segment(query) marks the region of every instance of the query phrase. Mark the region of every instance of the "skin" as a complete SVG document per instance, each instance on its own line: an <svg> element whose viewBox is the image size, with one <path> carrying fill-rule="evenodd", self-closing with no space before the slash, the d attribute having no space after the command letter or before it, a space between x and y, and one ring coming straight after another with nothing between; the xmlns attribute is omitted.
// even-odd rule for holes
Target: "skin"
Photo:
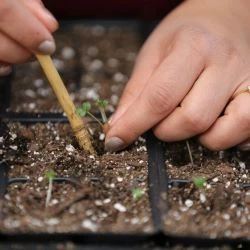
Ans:
<svg viewBox="0 0 250 250"><path fill-rule="evenodd" d="M250 0L187 0L166 17L151 35L139 53L133 73L126 87L116 112L110 121L105 143L107 150L114 151L124 148L131 143L140 135L151 127L157 137L165 141L177 141L197 136L202 144L213 150L222 150L241 143L250 138L250 98L249 93L242 93L231 100L232 95L250 84L250 32L249 28L250 18ZM21 63L27 60L35 53L41 52L41 45L45 40L54 43L52 33L57 29L58 24L54 17L45 9L40 0L0 0L0 75L8 74L12 64ZM46 52L53 53L55 47L51 46ZM245 149L250 149L249 144Z"/></svg>
<svg viewBox="0 0 250 250"><path fill-rule="evenodd" d="M153 132L159 139L170 142L182 140L196 136L203 145L212 150L222 150L234 146L247 140L250 136L250 96L247 92L237 95L232 101L231 98L234 93L250 85L250 31L249 27L250 19L250 0L245 0L187 0L165 18L150 36L139 53L133 73L122 96L117 110L109 122L110 128L106 137L106 150L115 151L123 148L133 142L136 138L147 130L153 127Z"/></svg>
<svg viewBox="0 0 250 250"><path fill-rule="evenodd" d="M1 43L0 50L0 70L10 66L16 63L21 63L30 59L33 53L39 53L39 45L45 41L50 41L53 45L54 40L51 34L53 32L58 28L58 23L49 11L45 8L40 0L0 0L0 39ZM53 47L50 52L53 52Z"/></svg>

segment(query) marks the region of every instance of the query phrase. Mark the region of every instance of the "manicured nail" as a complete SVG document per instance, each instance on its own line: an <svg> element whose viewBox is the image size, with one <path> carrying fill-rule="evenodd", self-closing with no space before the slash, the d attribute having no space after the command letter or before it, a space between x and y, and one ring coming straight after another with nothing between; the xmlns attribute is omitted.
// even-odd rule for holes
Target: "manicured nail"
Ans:
<svg viewBox="0 0 250 250"><path fill-rule="evenodd" d="M239 150L244 151L250 151L250 142L246 142L246 143L239 144L237 147Z"/></svg>
<svg viewBox="0 0 250 250"><path fill-rule="evenodd" d="M105 142L105 150L109 152L114 152L122 149L123 147L124 149L125 144L123 140L117 137L110 137L112 138L107 138Z"/></svg>
<svg viewBox="0 0 250 250"><path fill-rule="evenodd" d="M9 65L4 65L0 66L0 76L5 76L9 75L12 71L12 67Z"/></svg>
<svg viewBox="0 0 250 250"><path fill-rule="evenodd" d="M54 41L45 40L47 41L43 41L40 45L39 44L38 51L44 54L53 54L55 51L56 47Z"/></svg>

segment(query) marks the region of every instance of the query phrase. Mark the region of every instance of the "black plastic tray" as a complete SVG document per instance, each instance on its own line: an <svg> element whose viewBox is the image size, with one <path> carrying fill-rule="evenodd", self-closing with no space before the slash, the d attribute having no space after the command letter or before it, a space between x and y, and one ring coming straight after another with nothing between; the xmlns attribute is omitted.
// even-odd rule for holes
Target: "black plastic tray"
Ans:
<svg viewBox="0 0 250 250"><path fill-rule="evenodd" d="M174 183L178 185L183 186L190 182L187 180L169 179L166 172L164 155L166 149L165 145L154 137L150 131L145 134L148 156L148 175L149 195L151 207L151 213L154 229L154 233L130 234L100 233L70 233L66 234L52 233L46 233L38 234L32 233L28 234L18 233L14 234L0 233L0 249L57 249L58 244L73 244L74 248L69 249L161 249L169 249L174 245L194 246L200 249L206 249L211 247L227 245L233 248L250 249L250 239L236 239L224 238L214 239L189 236L178 236L167 234L163 231L163 217L167 212L167 186ZM0 136L5 130L3 120L9 122L19 122L27 124L51 122L55 123L60 122L68 122L66 117L59 113L16 113L6 111L10 105L11 97L11 77L0 78ZM3 197L7 191L7 186L16 183L25 183L27 180L18 176L8 179L8 168L4 161L0 160L0 209L3 201ZM143 41L145 38L152 29L153 25L147 25L136 21L130 23L139 27L138 32L140 32ZM76 183L73 178L66 178L62 176L55 181ZM113 23L122 25L123 22L113 22L106 22L106 25ZM246 163L250 162L249 157Z"/></svg>

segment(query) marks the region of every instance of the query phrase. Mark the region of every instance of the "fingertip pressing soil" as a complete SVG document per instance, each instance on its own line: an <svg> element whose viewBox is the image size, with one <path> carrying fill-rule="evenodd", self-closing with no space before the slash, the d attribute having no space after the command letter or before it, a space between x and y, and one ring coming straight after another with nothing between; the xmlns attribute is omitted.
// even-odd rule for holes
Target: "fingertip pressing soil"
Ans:
<svg viewBox="0 0 250 250"><path fill-rule="evenodd" d="M46 124L22 125L18 123L8 124L8 132L2 137L1 152L10 167L8 177L28 177L27 183L10 185L4 200L2 213L3 217L3 224L0 230L4 232L108 232L128 233L133 232L152 232L152 225L147 190L147 157L145 143L143 138L128 150L116 154L104 153L97 156L88 155L78 147L68 124ZM45 208L46 193L48 186L48 180L45 175L48 169L53 169L59 177L73 177L77 184L65 182L59 183L53 181L52 199L48 208ZM133 199L132 192L133 188L140 188L145 191L144 195L138 199Z"/></svg>
<svg viewBox="0 0 250 250"><path fill-rule="evenodd" d="M191 148L194 161L194 166L191 165L185 142L180 143L168 144L166 154L166 169L170 178L186 179L192 182L181 187L174 185L169 186L168 194L169 210L165 222L165 229L168 233L180 235L189 235L213 238L225 237L234 238L239 237L250 238L250 192L249 188L243 188L244 183L250 183L249 169L242 159L241 153L235 149L227 151L212 152L202 147L194 139L191 143ZM197 176L206 177L207 183L204 188L196 188L192 181Z"/></svg>

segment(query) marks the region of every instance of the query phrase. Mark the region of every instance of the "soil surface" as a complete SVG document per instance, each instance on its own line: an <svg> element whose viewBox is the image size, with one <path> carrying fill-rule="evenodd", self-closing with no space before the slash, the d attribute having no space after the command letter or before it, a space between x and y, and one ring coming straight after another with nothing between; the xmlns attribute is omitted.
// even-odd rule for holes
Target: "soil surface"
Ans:
<svg viewBox="0 0 250 250"><path fill-rule="evenodd" d="M69 92L74 103L78 105L87 100L93 102L98 99L109 99L108 111L113 112L123 89L131 73L140 44L140 38L139 33L136 27L130 24L118 25L119 24L97 25L90 25L83 22L74 22L70 23L64 23L55 34L57 49L53 57L56 66ZM12 99L10 111L41 112L61 112L58 102L37 61L32 62L17 66L12 83Z"/></svg>
<svg viewBox="0 0 250 250"><path fill-rule="evenodd" d="M194 165L191 164L187 148L185 142L168 144L166 154L167 159L166 164L166 168L169 178L186 179L191 181L191 183L183 186L173 185L169 186L168 194L169 210L165 222L165 230L171 234L186 235L193 235L213 238L222 237L227 237L231 238L238 237L245 237L250 238L250 187L244 188L244 184L250 184L249 164L246 164L244 155L235 149L217 152L212 152L200 146L193 139L190 144ZM207 181L204 188L197 188L192 181L197 176L205 177Z"/></svg>
<svg viewBox="0 0 250 250"><path fill-rule="evenodd" d="M114 154L108 153L101 153L101 146L99 156L87 155L78 147L68 124L36 124L27 126L16 123L7 125L7 131L0 139L0 150L1 158L5 159L9 167L8 178L25 177L29 179L25 184L17 183L9 185L7 193L4 198L2 213L3 220L0 230L6 232L81 232L85 231L94 232L118 232L122 233L135 232L150 232L152 228L147 190L147 155L144 138L140 138L133 146L123 152ZM49 206L45 209L45 203L48 186L48 178L46 174L49 169L53 170L58 177L73 177L76 183L64 182L60 183L53 181L52 197ZM103 143L103 135L92 127L99 144ZM145 193L141 196L134 199L133 191L137 187Z"/></svg>

